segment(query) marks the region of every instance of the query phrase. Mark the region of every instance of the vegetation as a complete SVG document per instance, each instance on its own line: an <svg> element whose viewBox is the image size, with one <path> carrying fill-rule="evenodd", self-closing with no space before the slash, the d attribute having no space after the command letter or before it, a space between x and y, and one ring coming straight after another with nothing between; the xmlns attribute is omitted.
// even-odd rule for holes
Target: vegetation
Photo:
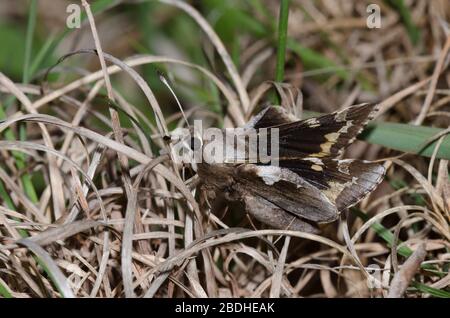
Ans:
<svg viewBox="0 0 450 318"><path fill-rule="evenodd" d="M192 1L170 0L125 1L115 0L79 1L81 28L67 28L69 1L31 0L3 0L0 9L0 297L393 297L450 297L450 187L448 165L450 158L450 78L448 71L450 3L445 0L390 1L210 0ZM380 103L378 115L343 157L382 161L388 170L385 180L372 194L333 223L320 225L320 234L272 229L250 218L240 206L211 207L194 172L171 161L164 153L168 146L163 137L185 123L176 100L157 74L165 74L183 107L189 121L198 118L215 127L239 127L266 104L279 104L304 118L316 113L327 113L361 102ZM373 2L378 6L382 18L380 28L367 28L367 6Z"/></svg>

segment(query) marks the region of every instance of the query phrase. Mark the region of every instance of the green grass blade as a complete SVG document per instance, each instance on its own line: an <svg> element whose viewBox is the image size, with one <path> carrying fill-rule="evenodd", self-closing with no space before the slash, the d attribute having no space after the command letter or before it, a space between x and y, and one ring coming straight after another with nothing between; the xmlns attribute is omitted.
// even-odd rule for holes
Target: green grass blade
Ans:
<svg viewBox="0 0 450 318"><path fill-rule="evenodd" d="M316 71L323 69L331 69L333 70L332 74L337 76L343 80L349 80L351 75L349 71L345 68L338 66L333 60L329 59L320 53L310 48L303 46L294 39L288 38L287 43L287 47L300 57L304 66L306 70L311 71L313 70ZM368 91L372 91L374 90L373 86L366 78L359 74L358 73L357 79L363 89Z"/></svg>
<svg viewBox="0 0 450 318"><path fill-rule="evenodd" d="M411 285L420 291L424 293L426 293L438 298L450 298L450 293L446 291L437 289L434 288L421 283L416 282L412 282Z"/></svg>
<svg viewBox="0 0 450 318"><path fill-rule="evenodd" d="M6 190L2 181L0 181L0 196L6 204L9 209L14 210L15 210L15 207L13 202L11 198ZM14 140L14 136L12 131L8 128L9 129L5 130L4 134L7 140ZM4 119L6 115L5 114L1 102L0 104L0 120Z"/></svg>
<svg viewBox="0 0 450 318"><path fill-rule="evenodd" d="M5 187L2 181L0 181L0 196L6 204L8 208L15 211L16 209L15 205ZM22 155L20 152L13 151L12 153L14 157L16 162L16 166L24 168L25 166ZM15 140L14 134L10 128L9 128L4 131L4 135L7 140ZM27 185L28 189L33 190L35 189L31 183L31 179L25 178L25 180L23 175L22 179L23 185ZM0 120L4 119L6 116L3 109L1 102L0 104ZM28 232L20 228L18 231L22 237L28 237ZM30 192L31 196L35 195L36 202L38 201L37 196L35 192ZM19 219L14 219L17 220Z"/></svg>
<svg viewBox="0 0 450 318"><path fill-rule="evenodd" d="M287 42L287 34L289 11L289 0L281 0L280 8L279 13L278 36L277 51L276 70L275 79L276 82L283 82L284 77L285 61L286 50Z"/></svg>
<svg viewBox="0 0 450 318"><path fill-rule="evenodd" d="M394 235L386 228L379 222L375 222L371 227L377 234L381 238L388 244L388 247L391 247L394 241ZM430 264L421 264L421 268L433 273L440 277L447 275L441 272L434 266ZM412 255L413 251L409 247L405 246L402 246L397 249L398 254L404 257L408 257ZM365 213L356 208L350 208L351 212L366 222L370 219ZM401 241L398 241L398 245L402 243Z"/></svg>
<svg viewBox="0 0 450 318"><path fill-rule="evenodd" d="M380 223L376 222L371 226L374 231L378 234L378 236L388 243L388 246L392 246L392 244L394 240L394 235L386 228ZM397 251L401 256L408 257L413 253L412 250L405 246L401 246ZM366 214L359 210L355 208L352 208L351 211L352 213L361 218L365 222L369 220L369 218ZM399 244L401 243L399 240Z"/></svg>
<svg viewBox="0 0 450 318"><path fill-rule="evenodd" d="M34 255L33 257L36 261L43 269L45 271L56 288L61 295L62 298L74 298L74 295L69 283L68 279L63 273L55 262L44 248L32 241L28 239L22 239L18 241L18 244L22 245L29 249Z"/></svg>
<svg viewBox="0 0 450 318"><path fill-rule="evenodd" d="M43 62L49 58L54 52L63 39L65 39L67 35L74 31L79 29L73 29L67 28L57 36L53 36L46 41L36 57L33 62L30 69L30 75L34 74L41 67ZM117 0L98 0L91 3L91 8L93 15L98 14L117 5L120 2ZM85 12L83 10L80 20L82 24L86 19L87 17Z"/></svg>
<svg viewBox="0 0 450 318"><path fill-rule="evenodd" d="M385 122L370 123L365 131L361 134L360 138L370 143L379 145L396 150L409 153L418 154L422 156L431 157L438 141L436 141L424 147L428 141L444 130L432 127L421 126L417 126L405 124ZM437 158L442 159L450 159L450 137L448 134L444 139L437 153Z"/></svg>
<svg viewBox="0 0 450 318"><path fill-rule="evenodd" d="M13 132L10 128L7 128L3 133L6 139L9 140L15 140L15 136ZM6 119L6 114L3 108L3 106L0 102L0 121L4 119ZM13 152L14 155L16 159L19 158L21 153L19 152Z"/></svg>
<svg viewBox="0 0 450 318"><path fill-rule="evenodd" d="M24 57L25 47L25 31L20 28L16 28L12 25L8 24L2 19L0 19L0 37L1 41L0 52L0 70L5 74L6 74L16 81L18 81L22 78Z"/></svg>
<svg viewBox="0 0 450 318"><path fill-rule="evenodd" d="M336 67L336 72L334 73L341 78L345 80L349 78L349 73L342 69L337 68L336 64L331 60L327 58L321 54L312 49L303 46L299 43L292 39L287 39L287 47L295 53L301 58L303 64L307 70L311 70L315 69Z"/></svg>
<svg viewBox="0 0 450 318"><path fill-rule="evenodd" d="M31 178L28 174L24 174L21 179L25 190L25 192L30 199L34 203L38 202L38 197L34 188ZM19 170L25 169L26 165L25 164L25 156L21 153L13 151L13 155L15 159L16 165ZM7 129L4 133L5 138L8 140L16 140L15 136L11 129ZM0 120L6 118L6 115L1 104L0 105ZM10 208L15 210L13 204Z"/></svg>
<svg viewBox="0 0 450 318"><path fill-rule="evenodd" d="M0 282L0 296L1 296L5 298L14 298L10 292L9 292L7 287L5 287L1 279Z"/></svg>
<svg viewBox="0 0 450 318"><path fill-rule="evenodd" d="M36 23L37 11L37 0L31 0L29 11L27 30L26 36L25 53L24 65L23 74L23 83L28 83L30 78L30 63L32 52L33 40Z"/></svg>
<svg viewBox="0 0 450 318"><path fill-rule="evenodd" d="M56 36L52 35L51 35L40 49L33 61L30 67L30 77L34 75L42 64L43 62L49 54L50 51L52 47L52 45L56 39Z"/></svg>
<svg viewBox="0 0 450 318"><path fill-rule="evenodd" d="M35 203L39 202L39 200L35 189L33 185L32 180L30 175L26 173L22 176L21 181L22 181L25 193L33 203ZM18 169L25 169L26 167L25 162L22 160L16 160L16 165Z"/></svg>
<svg viewBox="0 0 450 318"><path fill-rule="evenodd" d="M29 15L28 22L26 38L25 53L24 67L23 74L23 83L26 84L29 82L30 76L30 63L32 51L33 42L33 38L35 29L37 13L37 0L31 0L29 11ZM36 203L38 202L38 198L30 176L27 172L21 177L22 181L25 192L32 202ZM26 165L25 164L26 155L20 153L19 157L16 157L16 165L18 169L25 169ZM22 141L26 140L26 125L23 123L19 123L19 139Z"/></svg>
<svg viewBox="0 0 450 318"><path fill-rule="evenodd" d="M0 183L0 196L6 204L9 209L14 210L15 210L15 207L13 202L5 187L3 182L1 180Z"/></svg>
<svg viewBox="0 0 450 318"><path fill-rule="evenodd" d="M405 4L403 0L385 0L386 3L395 9L398 13L408 33L410 39L414 46L418 43L420 36L420 32L418 27L413 23L411 14L409 9Z"/></svg>

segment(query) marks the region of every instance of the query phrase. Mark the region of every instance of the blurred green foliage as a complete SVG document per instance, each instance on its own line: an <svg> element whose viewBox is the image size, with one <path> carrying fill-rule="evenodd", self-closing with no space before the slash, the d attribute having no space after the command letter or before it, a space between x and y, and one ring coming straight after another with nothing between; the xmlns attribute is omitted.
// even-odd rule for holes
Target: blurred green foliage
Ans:
<svg viewBox="0 0 450 318"><path fill-rule="evenodd" d="M25 41L26 33L24 28L16 25L1 23L0 26L0 37L1 41L0 56L0 68L6 75L15 80L21 79L22 75L25 52Z"/></svg>

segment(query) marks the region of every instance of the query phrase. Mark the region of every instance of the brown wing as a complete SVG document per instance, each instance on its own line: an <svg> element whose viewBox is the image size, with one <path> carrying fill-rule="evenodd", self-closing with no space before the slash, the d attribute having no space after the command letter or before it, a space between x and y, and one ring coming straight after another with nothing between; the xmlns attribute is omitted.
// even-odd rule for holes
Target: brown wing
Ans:
<svg viewBox="0 0 450 318"><path fill-rule="evenodd" d="M338 210L341 211L354 205L375 189L382 180L385 174L385 170L384 166L373 162L369 162L358 160L341 160L337 162L338 171L345 170L339 176L335 176L334 181L337 182L347 180L346 182L342 182L341 186L335 187L340 191L337 191L335 200ZM334 187L330 187L331 190Z"/></svg>
<svg viewBox="0 0 450 318"><path fill-rule="evenodd" d="M338 212L334 203L321 191L307 182L303 178L287 169L273 166L261 166L250 164L244 164L235 169L233 178L237 181L233 188L244 196L248 195L263 198L279 208L288 212L293 215L312 221L319 222L330 222L335 220L338 216Z"/></svg>
<svg viewBox="0 0 450 318"><path fill-rule="evenodd" d="M259 113L250 119L250 121L243 128L253 128L255 129L264 128L281 125L298 121L292 115L288 114L284 108L280 107L269 106L264 109Z"/></svg>
<svg viewBox="0 0 450 318"><path fill-rule="evenodd" d="M373 117L377 110L376 106L372 104L363 104L350 107L334 113L314 118L292 122L283 111L278 111L279 108L272 107L256 117L258 119L253 123L253 127L262 127L269 126L279 129L279 166L290 170L321 191L336 205L339 211L355 204L374 189L381 181L385 171L382 165L365 161L355 160L341 160L335 159L356 137ZM277 125L270 125L273 123L281 123Z"/></svg>
<svg viewBox="0 0 450 318"><path fill-rule="evenodd" d="M267 200L259 196L245 195L244 200L247 212L259 221L272 227L285 230L291 230L312 233L318 233L318 229L313 225L298 217L284 210Z"/></svg>
<svg viewBox="0 0 450 318"><path fill-rule="evenodd" d="M314 158L334 158L340 155L345 148L351 143L373 117L377 110L374 104L364 104L349 107L341 111L317 117L272 127L279 129L279 155L280 159L291 160L313 157Z"/></svg>

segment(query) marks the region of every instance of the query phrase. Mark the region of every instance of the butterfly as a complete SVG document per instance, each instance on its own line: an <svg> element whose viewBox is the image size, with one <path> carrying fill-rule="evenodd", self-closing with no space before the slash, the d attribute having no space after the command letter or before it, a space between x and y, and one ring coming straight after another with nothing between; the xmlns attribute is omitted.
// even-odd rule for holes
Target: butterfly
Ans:
<svg viewBox="0 0 450 318"><path fill-rule="evenodd" d="M242 161L238 162L220 162L212 163L202 162L196 164L196 169L205 190L221 195L230 201L240 201L244 203L246 212L261 222L275 228L304 231L313 233L318 231L317 224L334 222L342 211L354 205L375 189L382 180L385 173L385 167L379 163L353 159L340 159L344 149L354 142L357 136L374 116L377 110L375 105L366 103L349 107L339 111L321 116L298 121L280 107L269 106L255 116L243 127L244 131L254 129L259 136L264 131L276 128L278 147L276 165L270 163ZM205 149L209 142L192 136L189 147L193 150Z"/></svg>

